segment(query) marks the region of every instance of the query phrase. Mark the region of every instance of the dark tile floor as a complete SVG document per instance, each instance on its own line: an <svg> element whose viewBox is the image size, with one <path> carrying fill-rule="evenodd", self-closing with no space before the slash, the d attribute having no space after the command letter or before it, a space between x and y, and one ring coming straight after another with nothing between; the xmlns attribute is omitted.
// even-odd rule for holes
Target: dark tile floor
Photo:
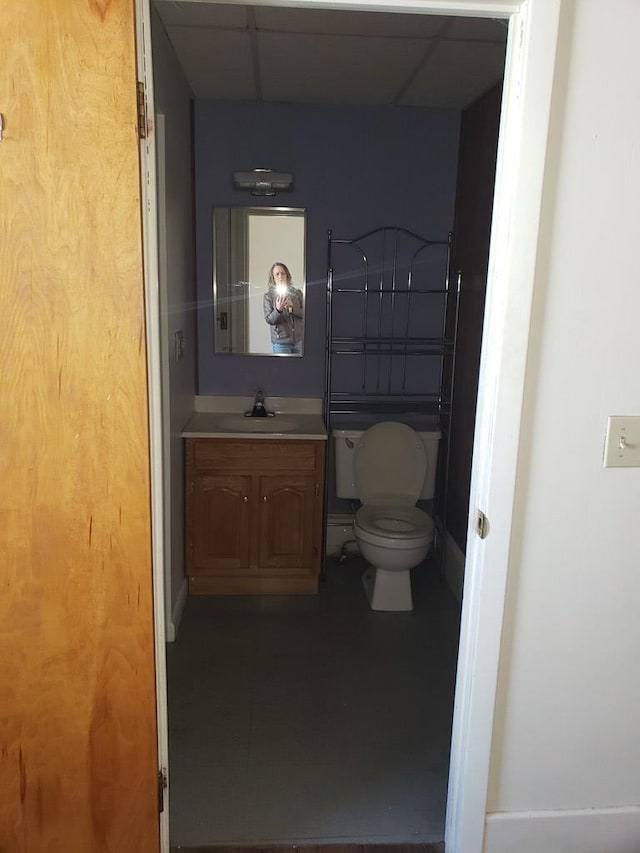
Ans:
<svg viewBox="0 0 640 853"><path fill-rule="evenodd" d="M440 841L443 837L451 721L460 608L430 562L413 571L414 611L410 613L377 613L369 609L360 577L365 564L352 556L344 567L330 560L318 596L205 596L188 598L177 642L168 646L171 840L174 845L233 844L391 843Z"/></svg>

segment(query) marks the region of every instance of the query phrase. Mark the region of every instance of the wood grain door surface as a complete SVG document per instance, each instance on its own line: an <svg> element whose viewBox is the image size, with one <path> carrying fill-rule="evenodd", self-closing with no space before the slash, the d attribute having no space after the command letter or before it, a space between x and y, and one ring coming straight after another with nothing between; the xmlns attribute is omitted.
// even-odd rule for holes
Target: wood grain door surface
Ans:
<svg viewBox="0 0 640 853"><path fill-rule="evenodd" d="M4 118L4 138L0 143L0 581L0 850L7 853L145 853L158 850L157 753L152 595L149 453L138 149L136 119L134 3L130 0L4 0L0 5L0 111Z"/></svg>

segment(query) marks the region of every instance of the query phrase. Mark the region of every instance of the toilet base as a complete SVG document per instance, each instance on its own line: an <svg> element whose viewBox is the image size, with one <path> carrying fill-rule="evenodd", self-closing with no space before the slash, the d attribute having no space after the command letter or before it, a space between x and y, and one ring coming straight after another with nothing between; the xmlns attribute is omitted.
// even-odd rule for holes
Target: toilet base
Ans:
<svg viewBox="0 0 640 853"><path fill-rule="evenodd" d="M369 566L364 573L362 579L371 608L378 611L399 612L413 611L410 570L390 571Z"/></svg>

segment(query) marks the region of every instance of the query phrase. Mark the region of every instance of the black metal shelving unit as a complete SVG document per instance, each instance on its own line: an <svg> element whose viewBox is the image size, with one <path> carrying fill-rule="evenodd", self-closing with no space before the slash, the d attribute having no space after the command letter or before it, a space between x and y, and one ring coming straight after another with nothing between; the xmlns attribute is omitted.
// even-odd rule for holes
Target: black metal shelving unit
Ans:
<svg viewBox="0 0 640 853"><path fill-rule="evenodd" d="M329 230L326 317L327 335L324 410L325 423L330 437L333 428L348 421L361 427L386 419L401 420L418 429L440 429L442 436L433 511L437 534L436 548L444 555L444 536L446 529L447 486L451 445L451 417L457 341L459 297L459 277L451 284L451 233L444 239L428 239L404 228L385 226L349 239L337 238Z"/></svg>

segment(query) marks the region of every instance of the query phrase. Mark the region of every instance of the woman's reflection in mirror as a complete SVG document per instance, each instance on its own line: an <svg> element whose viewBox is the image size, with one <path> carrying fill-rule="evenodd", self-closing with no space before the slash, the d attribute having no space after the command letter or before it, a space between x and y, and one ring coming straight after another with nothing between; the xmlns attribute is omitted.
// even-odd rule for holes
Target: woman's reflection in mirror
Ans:
<svg viewBox="0 0 640 853"><path fill-rule="evenodd" d="M275 354L301 354L302 350L303 318L303 298L302 291L295 287L292 282L292 276L287 266L281 262L276 262L271 267L268 278L268 288L263 299L263 305L265 321L269 324L272 350Z"/></svg>

